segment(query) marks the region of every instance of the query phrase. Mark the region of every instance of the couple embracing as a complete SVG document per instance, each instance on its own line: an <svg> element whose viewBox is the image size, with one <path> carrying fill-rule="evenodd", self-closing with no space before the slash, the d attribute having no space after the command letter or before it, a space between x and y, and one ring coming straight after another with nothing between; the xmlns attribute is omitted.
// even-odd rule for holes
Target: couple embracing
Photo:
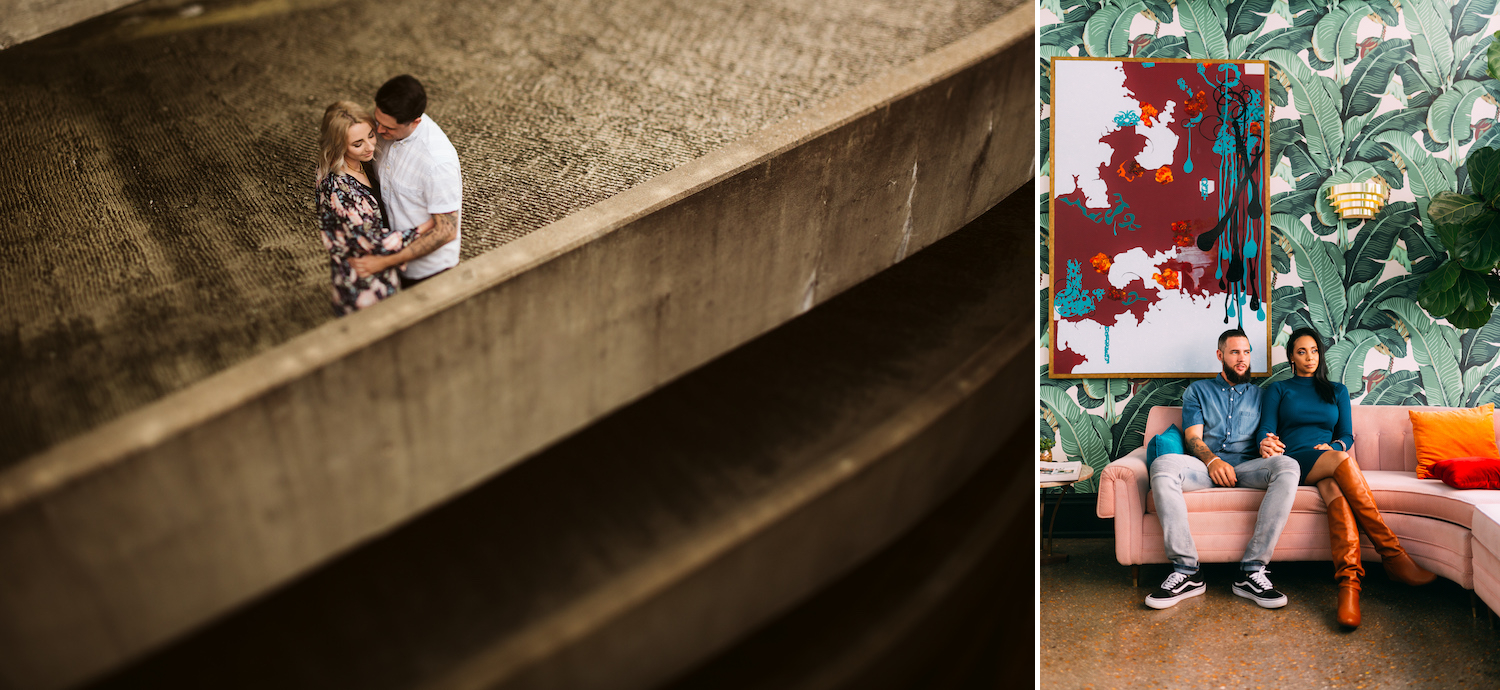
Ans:
<svg viewBox="0 0 1500 690"><path fill-rule="evenodd" d="M1193 382L1183 395L1182 421L1187 454L1162 454L1150 466L1150 482L1163 530L1166 553L1174 570L1145 603L1152 608L1162 609L1204 592L1207 586L1200 572L1183 493L1217 486L1265 489L1254 530L1241 562L1242 576L1231 586L1234 593L1269 609L1284 606L1288 598L1271 585L1266 567L1288 517L1298 485L1316 486L1325 505L1338 590L1337 620L1348 629L1360 626L1359 593L1363 569L1360 558L1359 529L1365 530L1391 578L1410 585L1426 584L1436 577L1411 560L1380 516L1363 474L1350 452L1353 442L1349 392L1343 384L1328 379L1323 340L1314 328L1294 330L1285 349L1294 376L1261 389L1250 378L1251 344L1244 331L1233 329L1220 335L1216 354L1224 369L1216 378Z"/></svg>
<svg viewBox="0 0 1500 690"><path fill-rule="evenodd" d="M456 151L438 125L425 112L428 98L420 82L408 74L388 80L376 93L374 114L350 101L335 102L326 109L321 130L317 201L322 240L330 254L331 296L334 312L341 316L370 305L456 265L459 259L462 183Z"/></svg>

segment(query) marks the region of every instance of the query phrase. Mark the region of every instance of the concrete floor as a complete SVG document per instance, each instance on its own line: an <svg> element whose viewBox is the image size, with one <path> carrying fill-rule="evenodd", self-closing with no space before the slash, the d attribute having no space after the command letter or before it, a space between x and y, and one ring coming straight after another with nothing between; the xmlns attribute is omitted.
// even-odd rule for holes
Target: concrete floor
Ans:
<svg viewBox="0 0 1500 690"><path fill-rule="evenodd" d="M1159 612L1145 607L1142 600L1170 572L1167 565L1141 566L1141 587L1131 587L1129 568L1115 561L1112 539L1058 539L1056 551L1070 555L1068 563L1041 566L1040 643L1040 685L1044 688L1346 688L1370 690L1381 688L1500 688L1500 632L1490 626L1481 601L1477 619L1471 616L1469 591L1446 579L1418 589L1388 581L1379 564L1367 562L1362 603L1363 625L1354 632L1342 632L1334 617L1336 588L1327 562L1272 563L1272 581L1290 599L1286 608L1264 610L1230 592L1238 564L1205 564L1209 592Z"/></svg>
<svg viewBox="0 0 1500 690"><path fill-rule="evenodd" d="M469 259L909 63L998 18L1018 0L780 0L750 4L729 0L474 0L457 4L433 0L151 0L0 52L0 88L7 106L0 144L0 312L0 468L330 321L327 258L317 237L312 195L317 121L328 102L347 98L368 103L381 82L404 71L417 75L429 87L429 114L454 141L464 173L463 256Z"/></svg>

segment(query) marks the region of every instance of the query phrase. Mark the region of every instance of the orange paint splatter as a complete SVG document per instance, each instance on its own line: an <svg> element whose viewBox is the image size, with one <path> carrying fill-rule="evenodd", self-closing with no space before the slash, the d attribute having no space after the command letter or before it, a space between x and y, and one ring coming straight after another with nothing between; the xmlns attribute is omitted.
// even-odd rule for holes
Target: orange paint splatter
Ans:
<svg viewBox="0 0 1500 690"><path fill-rule="evenodd" d="M1256 121L1252 122L1249 129L1251 134L1256 135L1261 134L1262 128L1260 121Z"/></svg>
<svg viewBox="0 0 1500 690"><path fill-rule="evenodd" d="M1191 246L1194 242L1193 234L1194 224L1192 221L1178 221L1171 224L1172 231L1174 236L1173 241L1176 246L1183 247Z"/></svg>
<svg viewBox="0 0 1500 690"><path fill-rule="evenodd" d="M1133 159L1127 162L1122 162L1117 171L1118 175L1128 181L1133 181L1149 171L1140 165Z"/></svg>
<svg viewBox="0 0 1500 690"><path fill-rule="evenodd" d="M1206 97L1204 91L1198 91L1194 97L1188 99L1184 105L1187 114L1189 118L1195 117L1205 111L1207 107L1206 102Z"/></svg>
<svg viewBox="0 0 1500 690"><path fill-rule="evenodd" d="M1177 289L1180 284L1178 273L1174 269L1166 268L1160 273L1154 273L1151 278L1165 289Z"/></svg>
<svg viewBox="0 0 1500 690"><path fill-rule="evenodd" d="M1171 183L1174 179L1170 166L1165 166L1165 165L1156 170L1155 179L1158 183L1163 184Z"/></svg>
<svg viewBox="0 0 1500 690"><path fill-rule="evenodd" d="M1150 104L1145 102L1140 102L1141 112L1141 119L1144 124L1149 127L1154 125L1153 119L1157 116L1159 112L1155 107Z"/></svg>
<svg viewBox="0 0 1500 690"><path fill-rule="evenodd" d="M1091 263L1095 270L1100 273L1106 273L1112 264L1111 259L1102 252L1091 258Z"/></svg>

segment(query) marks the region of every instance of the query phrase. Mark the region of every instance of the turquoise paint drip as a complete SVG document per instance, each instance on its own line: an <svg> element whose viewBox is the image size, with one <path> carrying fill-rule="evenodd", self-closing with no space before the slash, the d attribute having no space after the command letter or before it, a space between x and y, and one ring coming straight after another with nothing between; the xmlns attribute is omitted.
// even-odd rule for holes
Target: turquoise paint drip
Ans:
<svg viewBox="0 0 1500 690"><path fill-rule="evenodd" d="M1104 326L1104 333L1105 337L1104 344L1104 359L1106 363L1110 363L1109 346L1109 326Z"/></svg>

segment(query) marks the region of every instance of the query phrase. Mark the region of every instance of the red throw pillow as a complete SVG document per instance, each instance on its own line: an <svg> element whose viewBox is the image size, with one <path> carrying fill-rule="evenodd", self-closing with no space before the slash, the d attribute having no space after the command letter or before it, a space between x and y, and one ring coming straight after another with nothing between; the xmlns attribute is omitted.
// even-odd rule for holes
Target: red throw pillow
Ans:
<svg viewBox="0 0 1500 690"><path fill-rule="evenodd" d="M1500 489L1500 458L1467 457L1442 460L1428 467L1430 476L1438 478L1448 485L1458 489Z"/></svg>

